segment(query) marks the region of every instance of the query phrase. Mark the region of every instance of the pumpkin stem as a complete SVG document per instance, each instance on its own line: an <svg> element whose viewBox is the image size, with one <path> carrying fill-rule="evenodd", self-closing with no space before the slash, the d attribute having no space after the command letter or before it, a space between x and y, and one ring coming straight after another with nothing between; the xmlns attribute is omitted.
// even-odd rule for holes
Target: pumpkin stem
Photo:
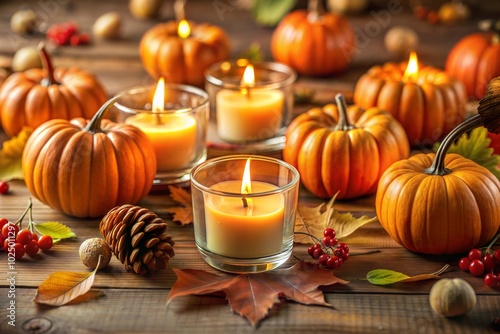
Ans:
<svg viewBox="0 0 500 334"><path fill-rule="evenodd" d="M180 20L185 20L185 5L187 0L175 0L174 5L174 12L177 23L178 22L182 21Z"/></svg>
<svg viewBox="0 0 500 334"><path fill-rule="evenodd" d="M318 20L322 15L324 13L324 9L322 1L318 0L309 0L308 3L308 18L310 22L314 22Z"/></svg>
<svg viewBox="0 0 500 334"><path fill-rule="evenodd" d="M492 133L499 134L500 132L500 76L492 79L488 84L483 98L479 101L478 112L482 119L485 127Z"/></svg>
<svg viewBox="0 0 500 334"><path fill-rule="evenodd" d="M121 96L115 96L103 104L100 108L94 115L87 125L84 130L85 131L92 133L97 133L102 132L101 127L101 122L107 112Z"/></svg>
<svg viewBox="0 0 500 334"><path fill-rule="evenodd" d="M437 151L436 155L433 162L431 166L423 171L425 174L436 175L448 175L452 171L444 167L444 163L446 154L451 145L461 136L465 133L470 131L477 127L482 126L483 122L480 115L478 114L460 124L451 131L443 140Z"/></svg>
<svg viewBox="0 0 500 334"><path fill-rule="evenodd" d="M57 84L57 83L54 77L54 68L49 55L47 51L43 42L41 42L38 47L39 54L41 59L43 68L47 71L47 76L43 79L41 83L42 85L47 87L53 84Z"/></svg>
<svg viewBox="0 0 500 334"><path fill-rule="evenodd" d="M337 126L336 125L335 130L347 131L351 130L355 127L354 126L350 124L348 119L347 112L347 105L343 94L338 93L335 97L336 103L338 110L339 114L339 118Z"/></svg>

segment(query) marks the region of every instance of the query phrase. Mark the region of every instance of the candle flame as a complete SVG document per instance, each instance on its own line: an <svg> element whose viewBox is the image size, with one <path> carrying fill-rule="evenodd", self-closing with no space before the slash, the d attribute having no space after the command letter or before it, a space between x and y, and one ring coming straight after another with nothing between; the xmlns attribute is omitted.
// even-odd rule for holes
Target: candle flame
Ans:
<svg viewBox="0 0 500 334"><path fill-rule="evenodd" d="M412 51L409 58L408 64L403 76L403 82L407 83L408 82L415 82L418 76L418 61L416 53Z"/></svg>
<svg viewBox="0 0 500 334"><path fill-rule="evenodd" d="M252 192L251 184L250 169L250 158L248 158L245 167L242 180L241 193L244 194L251 194ZM251 216L253 209L253 203L252 199L244 197L242 197L243 207L248 209L247 214Z"/></svg>
<svg viewBox="0 0 500 334"><path fill-rule="evenodd" d="M154 95L152 103L152 112L155 113L162 113L164 110L164 96L165 84L164 79L162 76L158 81Z"/></svg>
<svg viewBox="0 0 500 334"><path fill-rule="evenodd" d="M180 21L178 25L178 33L179 37L184 38L186 38L190 36L191 29L190 28L189 23L185 20L184 19Z"/></svg>
<svg viewBox="0 0 500 334"><path fill-rule="evenodd" d="M255 76L254 69L253 65L249 64L248 64L245 69L241 83L243 86L247 87L251 87L255 85Z"/></svg>

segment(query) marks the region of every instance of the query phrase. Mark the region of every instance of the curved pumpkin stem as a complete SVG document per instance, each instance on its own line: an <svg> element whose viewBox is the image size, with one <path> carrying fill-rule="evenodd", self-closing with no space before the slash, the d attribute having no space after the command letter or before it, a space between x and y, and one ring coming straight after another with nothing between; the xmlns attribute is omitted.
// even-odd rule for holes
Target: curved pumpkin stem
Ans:
<svg viewBox="0 0 500 334"><path fill-rule="evenodd" d="M452 171L444 167L444 163L447 152L452 144L461 136L465 133L474 129L474 128L484 125L480 115L478 114L465 121L453 129L443 140L439 147L433 162L431 166L423 171L425 174L440 175L448 175Z"/></svg>
<svg viewBox="0 0 500 334"><path fill-rule="evenodd" d="M308 3L308 18L310 22L312 22L316 21L323 15L324 11L324 9L323 4L321 0L309 0Z"/></svg>
<svg viewBox="0 0 500 334"><path fill-rule="evenodd" d="M47 51L43 42L41 42L38 47L38 49L42 64L43 68L47 71L47 76L42 80L41 84L47 87L53 84L58 84L55 79L54 76L54 68L49 55Z"/></svg>
<svg viewBox="0 0 500 334"><path fill-rule="evenodd" d="M97 133L102 132L101 127L101 122L107 112L121 96L115 96L103 104L100 108L94 115L87 125L83 130L92 133Z"/></svg>
<svg viewBox="0 0 500 334"><path fill-rule="evenodd" d="M337 94L335 97L336 104L339 112L339 120L337 125L335 128L335 130L349 131L355 128L352 124L350 124L348 119L347 112L347 105L344 96L341 94Z"/></svg>

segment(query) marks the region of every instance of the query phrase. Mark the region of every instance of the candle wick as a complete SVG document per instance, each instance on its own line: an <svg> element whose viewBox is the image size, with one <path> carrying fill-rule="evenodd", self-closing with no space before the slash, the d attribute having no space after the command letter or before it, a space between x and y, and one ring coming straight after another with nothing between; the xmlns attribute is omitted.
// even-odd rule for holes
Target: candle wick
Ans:
<svg viewBox="0 0 500 334"><path fill-rule="evenodd" d="M242 199L243 205L244 208L248 208L248 202L246 198L244 197L240 198Z"/></svg>

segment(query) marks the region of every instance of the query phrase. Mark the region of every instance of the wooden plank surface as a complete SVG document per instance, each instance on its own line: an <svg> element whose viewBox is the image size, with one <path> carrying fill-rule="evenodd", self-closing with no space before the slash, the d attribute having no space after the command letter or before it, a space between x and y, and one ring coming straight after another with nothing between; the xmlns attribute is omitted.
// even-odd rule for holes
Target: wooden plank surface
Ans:
<svg viewBox="0 0 500 334"><path fill-rule="evenodd" d="M154 211L168 222L170 232L175 242L176 254L165 271L149 277L142 277L126 272L117 259L113 258L109 266L96 275L95 286L105 291L105 297L82 304L55 308L39 306L32 301L36 288L49 274L59 270L88 271L78 259L79 244L90 237L99 236L99 219L75 219L58 212L33 199L35 221L58 221L71 227L79 237L74 240L65 241L55 246L51 252L38 255L36 259L26 257L16 262L16 328L7 324L5 313L9 287L6 281L6 270L0 270L0 333L97 333L224 332L302 333L332 331L342 333L485 333L494 317L500 317L500 291L487 288L481 280L457 269L459 256L425 256L412 253L401 247L390 238L378 222L366 225L345 240L350 246L352 258L335 271L336 275L351 282L344 286L324 287L326 298L337 310L319 307L309 307L289 302L276 306L258 329L252 328L245 319L231 312L225 299L213 296L191 296L174 300L167 308L165 301L176 278L172 268L188 268L215 271L205 264L195 246L192 226L181 226L171 221L167 208L176 205L164 189L146 197L138 204ZM159 19L138 21L127 12L126 1L54 1L49 3L58 5L47 17L48 22L53 23L71 20L77 21L83 31L88 31L97 16L111 10L119 11L124 20L123 38L110 42L97 41L90 46L51 48L56 64L60 66L75 65L95 73L102 82L110 96L125 88L153 82L140 63L137 45L143 33L157 22L173 18L171 1L165 2ZM382 21L374 12L348 17L359 36L378 23L380 32L360 42L359 50L348 72L333 78L299 78L296 88L312 88L317 92L315 106L329 102L338 91L351 96L356 80L370 66L392 60L403 60L388 54L383 45L383 35L390 26L401 24L410 25L419 32L421 40L418 51L421 61L443 68L448 49L460 38L475 29L479 20L497 15L474 10L474 18L465 24L452 26L432 25L413 17L407 1L402 1L403 11ZM372 286L364 278L369 270L379 268L398 270L410 275L435 272L447 263L452 266L442 277L462 277L472 284L478 296L478 303L472 312L465 317L450 320L435 315L429 307L428 293L434 281L400 284L387 287ZM233 9L221 16L216 12L213 1L188 1L187 13L192 20L211 22L224 28L230 36L233 47L233 57L237 57L254 41L260 42L265 59L271 59L269 45L272 29L257 25L248 11L233 1L226 2ZM10 14L27 5L39 10L50 1L0 1L0 56L10 57L20 45L36 45L42 37L14 38L9 29ZM0 215L14 221L26 207L30 195L22 181L13 181L10 195L0 197ZM362 215L375 216L374 196L349 201L338 201L335 206L339 211ZM300 205L317 206L324 201L300 188ZM295 244L294 255L284 266L292 265L299 259L308 259L305 245ZM387 1L372 1L372 8L377 14L387 9ZM295 108L296 115L308 109L311 105L302 105ZM0 254L0 263L6 266L5 254ZM208 155L221 154L212 149ZM0 143L6 136L0 132Z"/></svg>

